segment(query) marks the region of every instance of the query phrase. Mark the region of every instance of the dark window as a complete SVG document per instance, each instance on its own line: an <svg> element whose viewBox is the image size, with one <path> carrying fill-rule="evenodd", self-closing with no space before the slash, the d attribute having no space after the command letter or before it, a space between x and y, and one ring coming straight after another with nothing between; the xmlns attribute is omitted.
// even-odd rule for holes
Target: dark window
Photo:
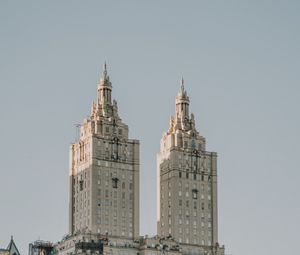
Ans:
<svg viewBox="0 0 300 255"><path fill-rule="evenodd" d="M193 189L192 191L192 195L193 199L197 199L198 195L198 190L197 189Z"/></svg>
<svg viewBox="0 0 300 255"><path fill-rule="evenodd" d="M79 181L80 187L80 191L84 190L83 189L83 180L81 180Z"/></svg>
<svg viewBox="0 0 300 255"><path fill-rule="evenodd" d="M183 177L182 176L182 173L180 171L179 173L179 178Z"/></svg>
<svg viewBox="0 0 300 255"><path fill-rule="evenodd" d="M189 176L189 173L186 173L186 177L188 180Z"/></svg>
<svg viewBox="0 0 300 255"><path fill-rule="evenodd" d="M118 183L119 179L117 178L112 178L112 187L114 188L118 188Z"/></svg>

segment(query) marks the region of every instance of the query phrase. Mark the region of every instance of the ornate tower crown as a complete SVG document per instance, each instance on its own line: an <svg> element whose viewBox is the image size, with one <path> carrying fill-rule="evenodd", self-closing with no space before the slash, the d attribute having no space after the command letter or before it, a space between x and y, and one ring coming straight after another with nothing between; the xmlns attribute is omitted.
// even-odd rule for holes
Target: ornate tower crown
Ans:
<svg viewBox="0 0 300 255"><path fill-rule="evenodd" d="M185 130L189 126L188 123L190 118L189 113L189 98L187 95L187 93L184 87L184 80L182 77L180 84L180 90L176 98L176 126L177 128Z"/></svg>
<svg viewBox="0 0 300 255"><path fill-rule="evenodd" d="M106 63L105 61L103 68L102 76L101 77L98 84L98 104L104 106L108 104L111 105L112 103L111 92L112 94L112 84L107 73L107 68Z"/></svg>

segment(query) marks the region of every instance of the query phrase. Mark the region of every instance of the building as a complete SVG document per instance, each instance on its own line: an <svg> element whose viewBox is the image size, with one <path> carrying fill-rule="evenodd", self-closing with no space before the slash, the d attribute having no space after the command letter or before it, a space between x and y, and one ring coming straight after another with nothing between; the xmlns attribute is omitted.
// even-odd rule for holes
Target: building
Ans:
<svg viewBox="0 0 300 255"><path fill-rule="evenodd" d="M200 135L195 126L195 122L194 115L189 113L189 105L190 101L184 86L184 82L182 78L180 90L176 98L176 113L175 117L171 116L169 130L162 136L160 150L157 156L158 193L157 204L158 211L157 216L157 223L158 235L162 237L170 236L183 245L189 245L189 244L212 247L218 244L217 198L217 153L206 151L206 141L204 137Z"/></svg>
<svg viewBox="0 0 300 255"><path fill-rule="evenodd" d="M84 255L88 254L119 255L224 255L224 246L220 247L217 238L217 206L216 153L205 151L205 139L196 131L194 115L189 116L189 101L182 79L181 89L176 99L176 118L171 118L169 131L163 135L161 143L161 150L157 157L159 194L158 195L158 235L151 237L139 237L139 140L128 139L128 126L123 123L118 114L117 102L111 99L112 87L105 65L103 73L98 85L97 103L93 103L90 117L83 122L78 139L70 148L70 232L54 246L55 255Z"/></svg>
<svg viewBox="0 0 300 255"><path fill-rule="evenodd" d="M134 240L130 239L125 239L113 237L109 237L89 233L91 234L78 234L70 236L66 236L61 242L56 245L56 250L58 255L84 255L88 254L111 255L184 255L224 255L224 247L220 247L217 245L209 247L208 246L180 244L171 237L167 237L163 238L158 236L151 237L145 236Z"/></svg>
<svg viewBox="0 0 300 255"><path fill-rule="evenodd" d="M0 255L20 255L20 254L16 245L13 239L13 236L11 236L11 239L6 249L2 248L0 248Z"/></svg>
<svg viewBox="0 0 300 255"><path fill-rule="evenodd" d="M126 238L131 239L139 237L139 140L128 139L129 128L121 119L118 114L117 102L112 99L112 84L107 73L106 63L101 78L98 84L97 98L97 102L93 104L89 118L85 119L80 128L80 134L76 142L70 146L70 187L69 230L70 234L87 233Z"/></svg>
<svg viewBox="0 0 300 255"><path fill-rule="evenodd" d="M54 246L52 242L40 240L38 240L34 242L29 244L29 255L53 255L55 252Z"/></svg>

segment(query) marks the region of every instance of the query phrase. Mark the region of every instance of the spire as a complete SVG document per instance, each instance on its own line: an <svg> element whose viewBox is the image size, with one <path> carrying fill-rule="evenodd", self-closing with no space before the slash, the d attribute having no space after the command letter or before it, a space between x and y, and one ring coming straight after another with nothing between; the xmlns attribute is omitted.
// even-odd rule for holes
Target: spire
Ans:
<svg viewBox="0 0 300 255"><path fill-rule="evenodd" d="M184 91L184 79L182 76L180 83L181 92L183 95Z"/></svg>
<svg viewBox="0 0 300 255"><path fill-rule="evenodd" d="M103 77L101 77L103 81L109 80L109 76L107 74L107 65L105 60L103 67L102 76Z"/></svg>
<svg viewBox="0 0 300 255"><path fill-rule="evenodd" d="M98 105L108 105L106 104L112 105L112 84L110 81L107 71L107 66L106 62L104 62L102 74L100 80L98 84L98 94L97 99Z"/></svg>
<svg viewBox="0 0 300 255"><path fill-rule="evenodd" d="M182 76L180 83L180 89L178 94L176 98L176 119L183 119L181 120L189 119L189 98L187 95L187 93L184 86L184 80Z"/></svg>

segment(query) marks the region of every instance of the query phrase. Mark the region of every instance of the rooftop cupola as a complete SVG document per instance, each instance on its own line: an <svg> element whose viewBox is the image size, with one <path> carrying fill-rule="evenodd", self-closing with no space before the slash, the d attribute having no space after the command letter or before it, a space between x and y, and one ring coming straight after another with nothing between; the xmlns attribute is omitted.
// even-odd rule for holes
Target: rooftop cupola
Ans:
<svg viewBox="0 0 300 255"><path fill-rule="evenodd" d="M111 83L108 75L107 74L107 68L106 63L104 63L102 75L99 81L98 86L98 104L104 106L108 104L111 105L112 103L112 99L111 95L112 91L112 83Z"/></svg>
<svg viewBox="0 0 300 255"><path fill-rule="evenodd" d="M187 93L184 87L184 80L182 77L180 84L180 90L176 98L176 116L178 120L185 120L189 119L189 98L187 95Z"/></svg>

